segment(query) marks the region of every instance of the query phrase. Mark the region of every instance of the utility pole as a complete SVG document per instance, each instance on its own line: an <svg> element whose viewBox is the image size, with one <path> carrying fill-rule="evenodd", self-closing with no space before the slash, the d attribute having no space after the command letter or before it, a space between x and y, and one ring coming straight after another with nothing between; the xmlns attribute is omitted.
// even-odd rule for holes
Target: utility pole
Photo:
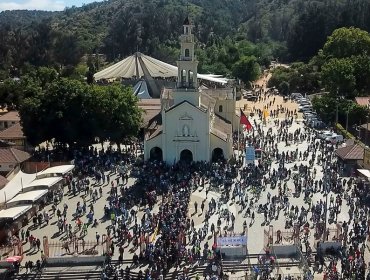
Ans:
<svg viewBox="0 0 370 280"><path fill-rule="evenodd" d="M346 131L348 131L348 123L349 113L349 109L347 109L346 118Z"/></svg>
<svg viewBox="0 0 370 280"><path fill-rule="evenodd" d="M365 142L365 146L367 146L368 141L368 137L369 123L369 113L366 118L366 123L367 121L366 127Z"/></svg>
<svg viewBox="0 0 370 280"><path fill-rule="evenodd" d="M338 110L339 102L339 98L337 95L336 102L336 113L335 128L337 126L338 122Z"/></svg>
<svg viewBox="0 0 370 280"><path fill-rule="evenodd" d="M329 187L330 185L328 167L328 162L325 163L324 184L324 189L325 187L324 193L326 194L325 207L325 213L324 230L324 234L323 239L325 243L327 240L327 217L328 203Z"/></svg>

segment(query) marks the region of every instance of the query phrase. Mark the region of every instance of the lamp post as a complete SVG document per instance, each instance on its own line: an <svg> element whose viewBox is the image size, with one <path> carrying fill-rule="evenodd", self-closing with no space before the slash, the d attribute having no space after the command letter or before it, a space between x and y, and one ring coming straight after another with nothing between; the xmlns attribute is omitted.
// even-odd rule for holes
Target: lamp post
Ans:
<svg viewBox="0 0 370 280"><path fill-rule="evenodd" d="M324 182L324 186L325 188L324 193L326 194L325 207L325 212L324 229L324 236L323 240L324 242L327 241L327 217L328 203L329 185L329 178L328 178L329 173L327 167L328 169L328 165L326 161L325 165Z"/></svg>
<svg viewBox="0 0 370 280"><path fill-rule="evenodd" d="M366 117L366 129L365 140L365 144L367 147L368 137L369 123L369 113Z"/></svg>
<svg viewBox="0 0 370 280"><path fill-rule="evenodd" d="M346 114L346 131L348 131L348 125L349 113L349 109L348 107Z"/></svg>
<svg viewBox="0 0 370 280"><path fill-rule="evenodd" d="M338 93L339 91L337 88L336 101L336 112L335 127L336 127L338 123L338 113L339 101L339 97Z"/></svg>

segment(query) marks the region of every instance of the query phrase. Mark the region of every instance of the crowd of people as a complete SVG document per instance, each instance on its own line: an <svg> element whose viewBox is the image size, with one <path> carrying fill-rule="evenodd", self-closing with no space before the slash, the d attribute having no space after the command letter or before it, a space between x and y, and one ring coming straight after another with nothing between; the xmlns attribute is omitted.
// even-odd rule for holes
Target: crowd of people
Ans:
<svg viewBox="0 0 370 280"><path fill-rule="evenodd" d="M35 228L53 220L56 233L66 242L65 251L72 254L76 248L69 248L76 238L84 242L89 230L94 228L96 243L109 242L108 255L118 259L119 265L130 256L133 262L130 266L104 271L103 279L130 279L131 271L136 270L138 279L162 279L174 267L183 267L182 279L189 279L187 267L208 263L216 269L211 269L207 277L214 279L223 278L224 272L220 261L222 256L217 249L216 236L235 234L236 223L243 224L243 229L256 230L255 222L257 217L261 217L262 226L273 224L277 221L285 221L283 227L279 228L273 244L296 244L307 260L306 270L300 279L313 279L313 274L322 273L324 279L336 280L343 279L370 279L369 269L365 259L370 228L367 183L353 178L342 178L338 175L340 169L334 153L337 146L318 139L314 130L297 124L297 112L277 103L271 93L260 91L258 98L268 105L263 109L254 108L254 132L244 133L240 139L246 144L262 150L262 158L254 165L243 164L243 160L221 161L215 163L195 162L188 163L180 162L170 166L160 161L143 162L138 156L143 146L138 143L127 145L123 150L91 148L72 152L76 168L68 178L62 203L55 202L50 211L39 213L34 219ZM266 270L257 269L253 273L261 279L298 279L293 276L277 275L272 262ZM31 230L21 230L21 239L29 243L32 251L41 252L40 239L34 236ZM190 199L195 191L206 193L206 199L199 203ZM324 245L327 240L340 245L338 250L327 249ZM235 203L240 211L237 217L227 206L230 202ZM104 208L99 210L96 206L101 199L106 199ZM66 199L79 198L75 206L70 205ZM195 221L194 213L200 214L201 223ZM265 120L264 110L269 110L268 124ZM219 193L220 197L216 200L209 192ZM292 236L282 235L292 229ZM334 235L329 227L336 228Z"/></svg>

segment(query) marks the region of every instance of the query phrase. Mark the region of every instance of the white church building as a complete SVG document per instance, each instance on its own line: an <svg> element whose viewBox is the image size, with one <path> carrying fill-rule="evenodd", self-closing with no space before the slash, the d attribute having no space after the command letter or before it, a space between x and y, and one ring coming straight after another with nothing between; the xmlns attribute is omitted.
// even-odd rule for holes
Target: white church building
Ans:
<svg viewBox="0 0 370 280"><path fill-rule="evenodd" d="M146 129L144 144L144 160L155 159L162 160L171 165L179 160L190 161L203 161L207 162L221 158L230 159L233 154L233 143L232 134L239 122L235 112L236 103L235 92L232 87L218 87L215 83L210 89L198 85L197 67L198 62L194 54L195 43L191 25L187 17L183 25L184 31L180 37L181 45L181 54L177 64L177 82L175 88L163 88L161 95L161 112L151 119Z"/></svg>

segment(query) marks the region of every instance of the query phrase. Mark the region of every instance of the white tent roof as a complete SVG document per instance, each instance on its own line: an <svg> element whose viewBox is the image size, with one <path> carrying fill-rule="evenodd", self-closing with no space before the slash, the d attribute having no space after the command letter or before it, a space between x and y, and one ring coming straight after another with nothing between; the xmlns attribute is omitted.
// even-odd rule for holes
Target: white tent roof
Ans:
<svg viewBox="0 0 370 280"><path fill-rule="evenodd" d="M140 62L140 58L147 69L151 77L155 78L158 77L165 78L178 76L178 68L175 66L161 61L141 53L135 53L134 55L130 56L115 64L93 75L96 80L118 78L125 78L129 79L134 77L139 78L145 76L145 71ZM227 84L227 79L223 78L218 75L208 74L198 74L198 78L221 84Z"/></svg>
<svg viewBox="0 0 370 280"><path fill-rule="evenodd" d="M19 206L13 207L0 211L0 219L9 218L13 219L14 220L16 219L28 211L33 206L27 205L23 206Z"/></svg>
<svg viewBox="0 0 370 280"><path fill-rule="evenodd" d="M364 176L368 178L370 178L370 171L366 169L358 169L356 170Z"/></svg>
<svg viewBox="0 0 370 280"><path fill-rule="evenodd" d="M4 204L7 200L8 201L17 195L22 189L22 185L24 186L28 184L33 181L36 177L36 174L30 174L24 173L20 170L16 175L16 176L11 179L7 184L5 187L0 190L0 204Z"/></svg>
<svg viewBox="0 0 370 280"><path fill-rule="evenodd" d="M45 178L37 179L28 184L24 186L23 190L26 191L28 190L26 189L31 189L38 186L47 187L48 189L62 180L63 180L63 177L47 177Z"/></svg>
<svg viewBox="0 0 370 280"><path fill-rule="evenodd" d="M35 191L31 191L23 193L18 194L18 195L9 201L9 203L23 201L30 201L34 202L36 201L48 193L48 190L33 190Z"/></svg>
<svg viewBox="0 0 370 280"><path fill-rule="evenodd" d="M50 175L57 174L57 176L64 175L74 169L75 166L73 165L59 165L61 166L56 166L48 168L42 171L37 174L37 178L44 177L44 175Z"/></svg>
<svg viewBox="0 0 370 280"><path fill-rule="evenodd" d="M140 99L150 99L152 98L149 93L146 81L144 80L140 80L134 87L134 95L135 95Z"/></svg>

